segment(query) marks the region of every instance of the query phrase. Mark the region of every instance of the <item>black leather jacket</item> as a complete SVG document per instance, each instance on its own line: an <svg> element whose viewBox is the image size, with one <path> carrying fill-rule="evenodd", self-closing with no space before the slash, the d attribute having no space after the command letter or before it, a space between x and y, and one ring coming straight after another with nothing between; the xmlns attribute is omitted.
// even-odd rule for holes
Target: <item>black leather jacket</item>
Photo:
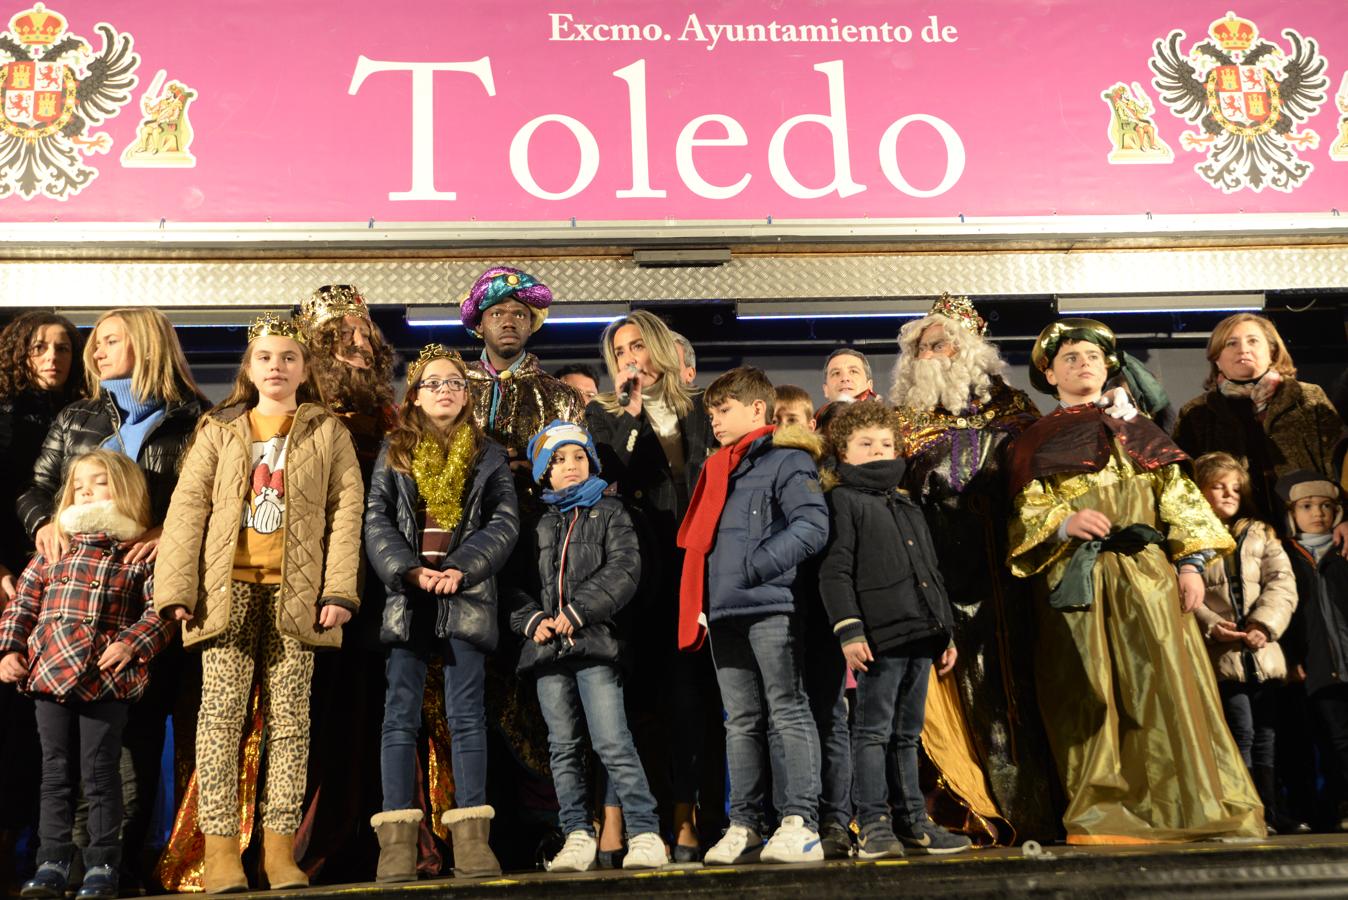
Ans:
<svg viewBox="0 0 1348 900"><path fill-rule="evenodd" d="M31 483L17 501L18 514L30 538L51 518L69 464L78 455L99 448L116 430L120 415L110 395L105 393L100 397L77 401L62 409L52 424L34 464ZM152 427L141 446L137 462L147 479L151 506L152 525L163 523L178 475L179 463L204 408L200 400L194 397L189 400L169 403L159 421Z"/></svg>
<svg viewBox="0 0 1348 900"><path fill-rule="evenodd" d="M549 506L536 530L539 581L529 590L518 590L510 628L527 639L520 653L518 671L523 672L564 660L592 660L619 664L624 646L614 616L635 596L642 563L636 533L621 501L605 496L593 508L580 508L564 513ZM540 620L557 616L560 590L564 603L562 610L576 630L570 637L555 636L541 645L532 639Z"/></svg>
<svg viewBox="0 0 1348 900"><path fill-rule="evenodd" d="M409 570L426 564L421 556L417 520L419 496L414 478L388 466L386 442L380 451L367 493L364 527L365 552L373 570L387 591L379 637L383 642L425 644L433 633L436 638L456 637L489 652L498 641L496 574L506 565L519 534L519 514L514 484L503 447L489 439L479 452L463 502L463 515L452 539L452 548L440 567L464 572L463 580L456 594L434 597L405 583L404 576Z"/></svg>

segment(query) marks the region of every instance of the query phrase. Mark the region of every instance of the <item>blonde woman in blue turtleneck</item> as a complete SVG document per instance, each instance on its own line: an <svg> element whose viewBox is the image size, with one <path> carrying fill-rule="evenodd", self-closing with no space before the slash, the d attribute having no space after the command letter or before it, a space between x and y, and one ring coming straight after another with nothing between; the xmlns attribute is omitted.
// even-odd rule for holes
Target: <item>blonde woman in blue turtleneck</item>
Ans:
<svg viewBox="0 0 1348 900"><path fill-rule="evenodd" d="M61 558L66 542L54 526L53 513L65 470L76 456L101 447L123 454L136 462L147 478L151 507L150 528L134 542L127 562L152 561L157 553L159 535L177 475L179 462L205 406L170 321L159 311L149 307L113 309L101 315L84 347L83 360L90 397L65 406L51 425L27 485L16 502L19 519L41 553L49 559ZM137 859L147 832L158 779L166 717L176 697L182 660L181 644L176 643L154 661L149 689L141 701L133 705L125 735L124 763L134 766L136 794L125 810L123 837L127 861ZM29 473L4 473L22 481Z"/></svg>

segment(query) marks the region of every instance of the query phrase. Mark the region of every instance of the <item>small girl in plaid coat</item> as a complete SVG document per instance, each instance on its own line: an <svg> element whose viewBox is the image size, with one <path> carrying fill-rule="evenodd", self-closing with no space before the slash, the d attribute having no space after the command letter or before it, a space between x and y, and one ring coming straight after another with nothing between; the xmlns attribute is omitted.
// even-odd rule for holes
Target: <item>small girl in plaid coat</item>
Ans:
<svg viewBox="0 0 1348 900"><path fill-rule="evenodd" d="M150 510L145 478L138 466L124 456L101 448L74 459L60 497L55 520L70 549L54 562L36 556L19 579L16 595L0 617L0 682L17 683L34 698L43 759L40 800L38 872L21 890L24 897L63 898L73 849L74 788L70 760L77 753L87 801L89 844L83 855L87 868L78 898L116 898L121 851L122 789L118 762L129 705L141 697L149 680L145 663L168 644L171 629L151 607L153 562L127 562L128 548L148 529ZM71 739L78 723L78 747Z"/></svg>

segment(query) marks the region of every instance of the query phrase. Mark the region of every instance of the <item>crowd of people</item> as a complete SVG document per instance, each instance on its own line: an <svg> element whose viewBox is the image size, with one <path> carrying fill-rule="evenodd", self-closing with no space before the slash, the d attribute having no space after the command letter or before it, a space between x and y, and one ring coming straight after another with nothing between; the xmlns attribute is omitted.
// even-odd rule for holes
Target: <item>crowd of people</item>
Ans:
<svg viewBox="0 0 1348 900"><path fill-rule="evenodd" d="M294 315L257 318L227 398L213 405L202 396L170 322L152 307L108 310L85 338L62 316L26 311L0 332L0 455L7 472L0 515L0 871L27 897L109 898L140 890L228 892L349 881L401 882L448 871L469 877L537 867L556 872L945 854L1030 840L1106 845L1221 839L1348 828L1348 527L1343 520L1346 427L1321 388L1297 380L1291 354L1267 318L1238 313L1213 329L1205 391L1174 415L1163 386L1097 320L1057 319L1034 342L1030 374L1048 413L1003 379L1005 364L969 299L945 296L900 331L891 391L881 397L866 355L844 346L825 359L821 409L805 390L743 365L699 388L695 348L647 310L616 319L600 338L604 371L572 365L548 374L526 345L547 317L553 292L530 274L505 266L487 269L460 301L462 324L484 344L477 360L432 343L410 362L395 397L394 354L353 285L323 286ZM175 805L166 845L152 832L156 795ZM172 778L160 769L167 739L175 750Z"/></svg>

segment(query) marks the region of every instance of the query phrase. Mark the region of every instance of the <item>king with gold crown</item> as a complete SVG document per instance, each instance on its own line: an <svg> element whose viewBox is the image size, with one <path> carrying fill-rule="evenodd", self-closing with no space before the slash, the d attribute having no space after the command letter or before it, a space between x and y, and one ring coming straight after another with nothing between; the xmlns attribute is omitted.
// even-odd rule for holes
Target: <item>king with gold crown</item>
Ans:
<svg viewBox="0 0 1348 900"><path fill-rule="evenodd" d="M943 294L927 315L902 327L890 398L897 410L908 464L905 486L920 502L933 537L954 615L954 641L960 655L952 677L932 679L922 745L940 776L932 808L945 826L967 832L979 843L1007 844L1056 836L1058 816L1043 785L1053 779L1033 688L1024 585L1007 574L1005 525L1011 509L1004 476L1006 444L1036 420L1038 412L1026 394L1003 381L1004 361L986 337L987 324L968 298Z"/></svg>

